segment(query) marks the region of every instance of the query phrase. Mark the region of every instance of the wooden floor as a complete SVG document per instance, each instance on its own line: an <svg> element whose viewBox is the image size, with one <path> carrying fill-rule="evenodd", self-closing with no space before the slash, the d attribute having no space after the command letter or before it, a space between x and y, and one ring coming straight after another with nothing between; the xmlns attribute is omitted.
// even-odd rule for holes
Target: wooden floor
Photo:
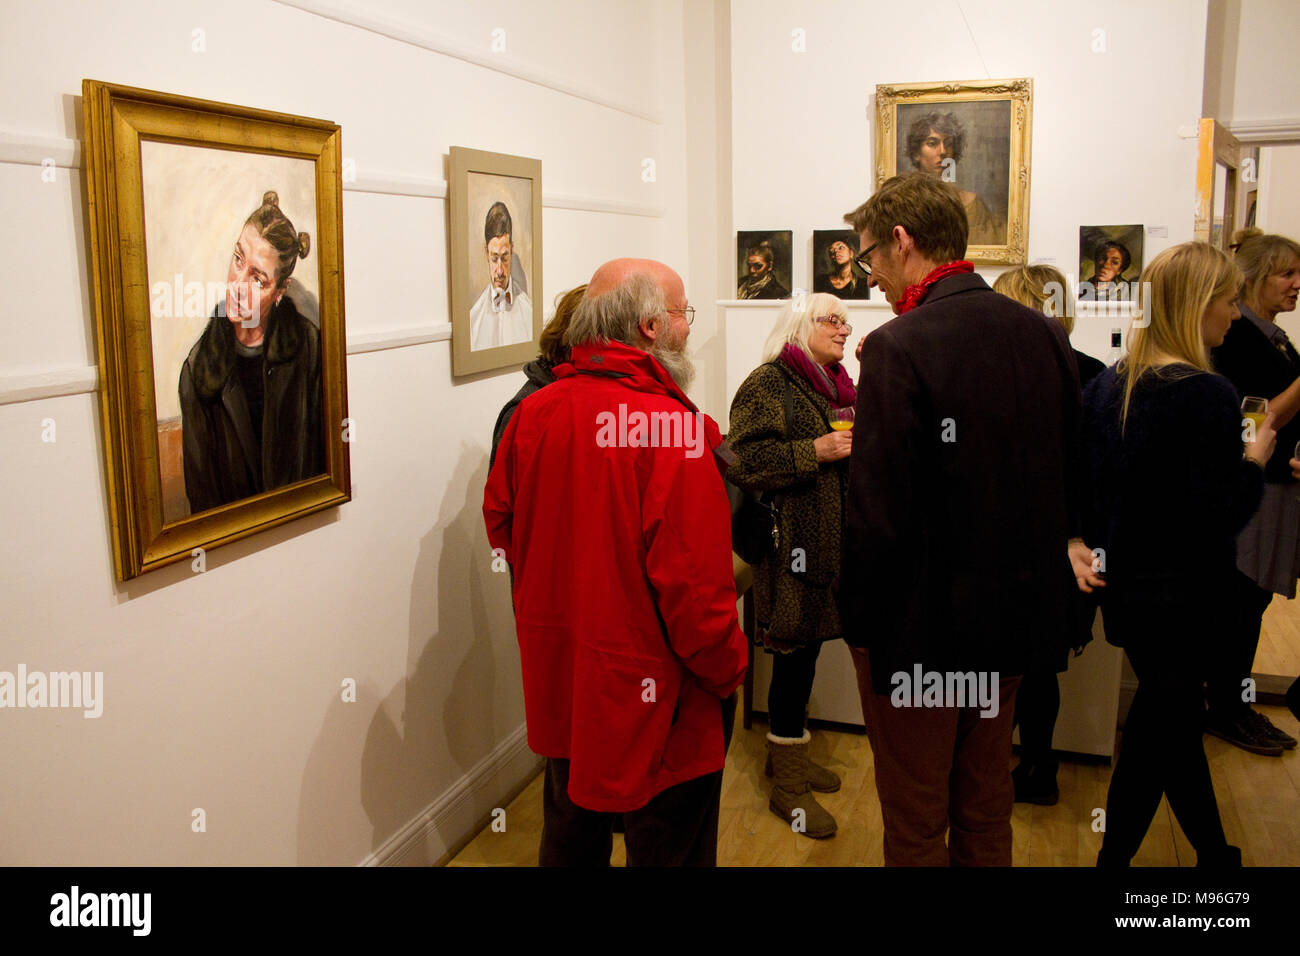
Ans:
<svg viewBox="0 0 1300 956"><path fill-rule="evenodd" d="M865 735L827 731L813 731L812 757L841 775L844 787L836 794L817 795L822 805L836 817L840 830L833 839L817 841L795 833L767 808L769 781L762 776L766 726L758 723L747 732L738 723L724 773L718 844L720 866L878 866L882 864L881 814L875 791L871 751ZM1241 847L1246 866L1300 866L1300 750L1286 752L1282 758L1252 755L1209 735L1205 743L1228 842ZM1095 809L1104 808L1111 767L1063 759L1059 774L1060 802L1051 808L1016 803L1013 818L1013 865L1018 866L1093 866L1102 835L1092 830ZM454 866L536 866L542 818L540 774L506 809L504 832L485 828L448 864ZM1276 598L1266 613L1255 667L1256 673L1300 674L1300 602ZM1196 857L1164 801L1134 864L1141 866L1192 866ZM1259 707L1280 729L1300 738L1300 726L1286 707ZM626 859L621 837L616 836L612 863L623 866Z"/></svg>
<svg viewBox="0 0 1300 956"><path fill-rule="evenodd" d="M865 735L815 730L812 747L813 758L841 775L844 785L838 793L818 795L819 802L838 819L839 833L832 839L819 841L797 834L768 809L768 780L762 776L766 727L757 723L750 732L738 727L724 773L718 844L720 866L878 866L882 864L881 814L874 786L871 750ZM1205 742L1228 841L1241 847L1247 866L1300 866L1300 751L1289 751L1281 758L1252 755L1208 735ZM1102 835L1091 830L1095 809L1104 808L1111 767L1063 760L1058 779L1062 799L1052 808L1016 803L1013 818L1013 864L1017 866L1093 866ZM542 818L542 779L540 775L506 809L504 833L486 828L448 864L454 866L536 866ZM1196 856L1169 811L1164 802L1134 863L1146 866L1192 866ZM1278 727L1300 737L1300 726L1285 708L1261 707ZM622 866L626 860L621 838L616 836L612 863Z"/></svg>

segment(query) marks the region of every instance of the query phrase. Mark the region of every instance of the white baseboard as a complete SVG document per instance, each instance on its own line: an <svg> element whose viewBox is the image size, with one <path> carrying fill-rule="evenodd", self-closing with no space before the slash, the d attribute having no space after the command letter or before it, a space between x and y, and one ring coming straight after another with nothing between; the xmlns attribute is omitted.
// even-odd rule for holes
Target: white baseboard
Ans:
<svg viewBox="0 0 1300 956"><path fill-rule="evenodd" d="M544 759L528 750L526 726L521 724L444 794L431 803L362 862L359 866L435 866L444 862L490 820L492 811L524 787L539 770Z"/></svg>

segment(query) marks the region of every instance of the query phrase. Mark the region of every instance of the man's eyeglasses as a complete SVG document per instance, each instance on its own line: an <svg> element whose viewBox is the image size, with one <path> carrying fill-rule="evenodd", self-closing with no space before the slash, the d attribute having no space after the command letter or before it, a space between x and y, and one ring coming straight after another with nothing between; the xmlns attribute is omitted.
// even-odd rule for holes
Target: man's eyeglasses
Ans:
<svg viewBox="0 0 1300 956"><path fill-rule="evenodd" d="M869 260L869 256L879 244L878 240L855 258L855 263L864 273L868 278L871 274L872 270Z"/></svg>
<svg viewBox="0 0 1300 956"><path fill-rule="evenodd" d="M692 307L689 306L684 308L666 309L668 313L678 312L683 314L687 322L688 326L693 325L696 310Z"/></svg>
<svg viewBox="0 0 1300 956"><path fill-rule="evenodd" d="M830 324L836 332L843 329L846 334L851 334L853 329L852 325L836 316L825 316L814 319L815 322Z"/></svg>

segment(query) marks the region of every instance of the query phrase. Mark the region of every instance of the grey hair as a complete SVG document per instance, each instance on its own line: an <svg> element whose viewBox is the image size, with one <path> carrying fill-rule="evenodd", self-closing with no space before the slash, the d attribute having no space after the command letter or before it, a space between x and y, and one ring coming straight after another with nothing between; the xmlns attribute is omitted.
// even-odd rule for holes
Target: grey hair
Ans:
<svg viewBox="0 0 1300 956"><path fill-rule="evenodd" d="M847 322L848 316L847 308L839 298L831 294L824 293L802 294L796 293L783 307L772 330L765 343L762 355L763 364L772 361L780 355L787 343L796 345L812 360L808 344L809 337L814 328L816 318L834 315Z"/></svg>
<svg viewBox="0 0 1300 956"><path fill-rule="evenodd" d="M628 276L611 290L596 296L585 295L575 312L565 337L565 343L570 346L592 343L605 344L611 341L641 347L644 340L640 335L638 327L642 319L660 316L666 312L666 298L660 285L650 276L644 273L635 273Z"/></svg>

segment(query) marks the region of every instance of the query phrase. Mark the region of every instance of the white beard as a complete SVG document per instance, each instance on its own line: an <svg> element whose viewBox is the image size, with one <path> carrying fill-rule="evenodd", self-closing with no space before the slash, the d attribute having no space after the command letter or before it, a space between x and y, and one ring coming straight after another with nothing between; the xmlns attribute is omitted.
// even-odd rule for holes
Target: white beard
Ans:
<svg viewBox="0 0 1300 956"><path fill-rule="evenodd" d="M688 391L694 380L696 368L691 358L684 348L678 349L673 347L666 343L654 342L648 351L663 367L670 375L673 380L684 393Z"/></svg>

